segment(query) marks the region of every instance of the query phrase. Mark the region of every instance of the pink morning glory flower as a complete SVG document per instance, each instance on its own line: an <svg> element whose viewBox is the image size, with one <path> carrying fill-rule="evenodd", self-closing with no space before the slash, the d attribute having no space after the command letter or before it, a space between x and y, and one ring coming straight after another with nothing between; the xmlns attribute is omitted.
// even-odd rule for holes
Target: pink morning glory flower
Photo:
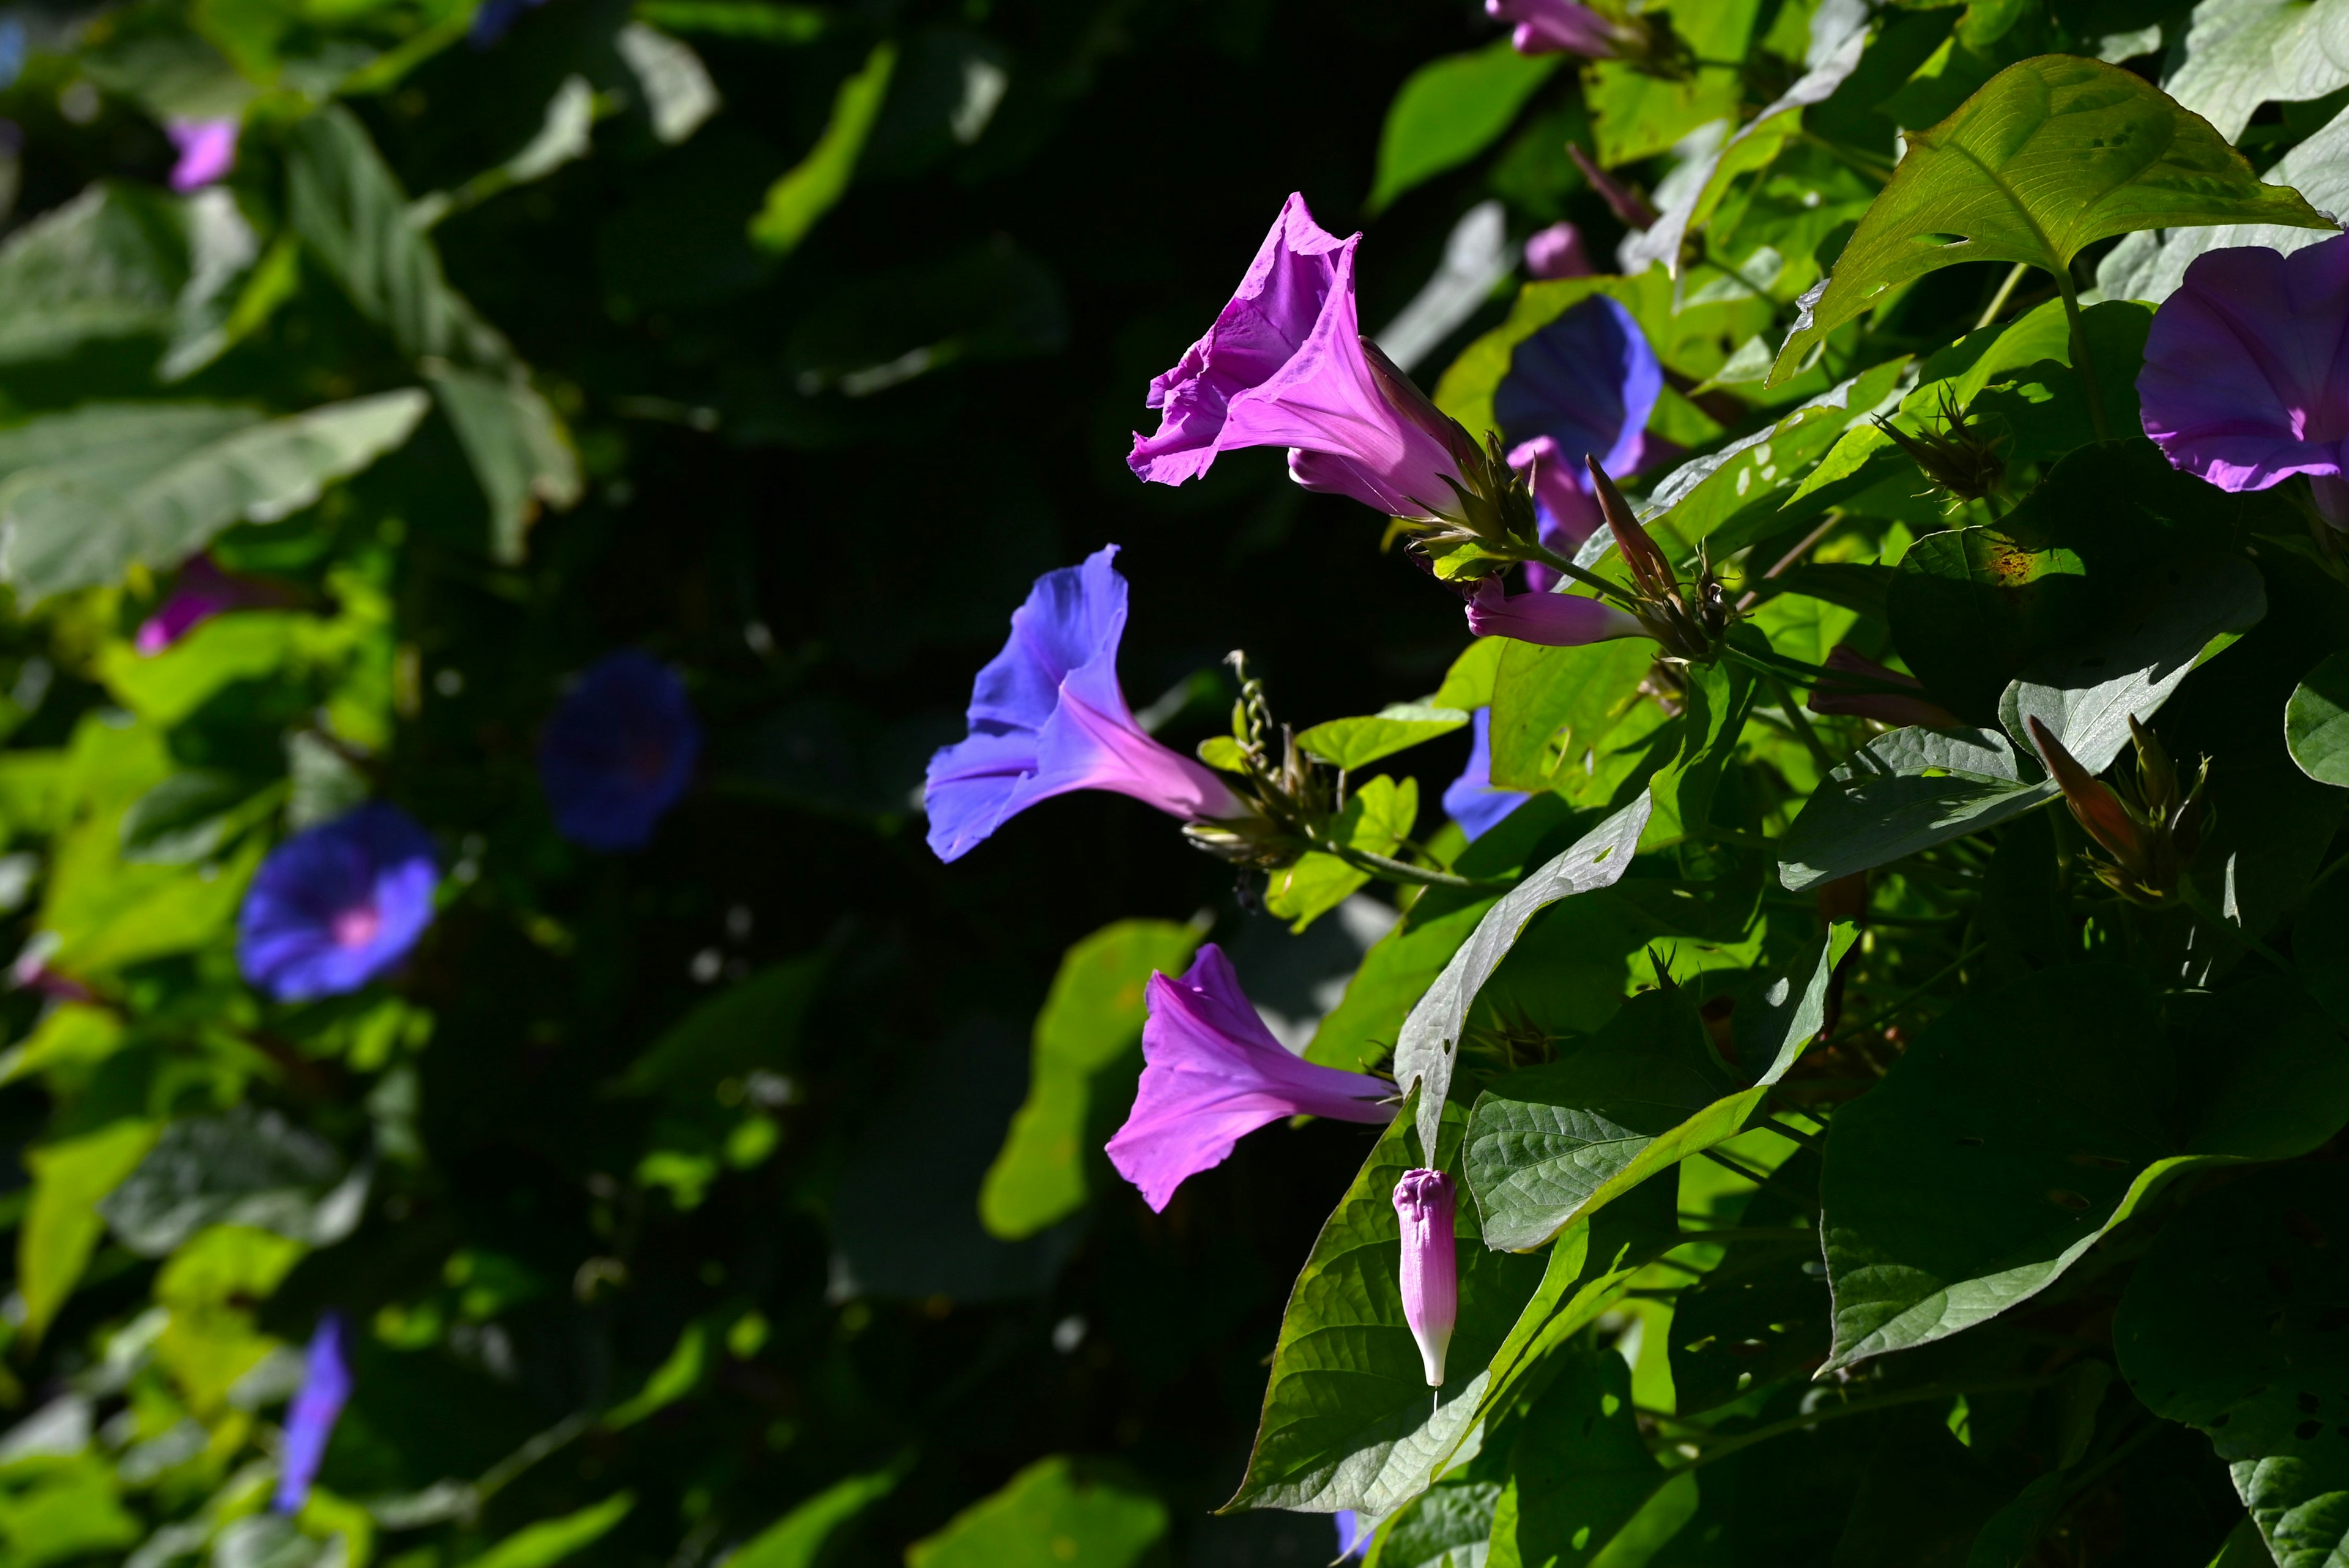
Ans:
<svg viewBox="0 0 2349 1568"><path fill-rule="evenodd" d="M169 179L172 190L184 193L215 182L226 175L234 166L240 121L233 118L170 121L165 128L180 154Z"/></svg>
<svg viewBox="0 0 2349 1568"><path fill-rule="evenodd" d="M1525 265L1529 275L1539 280L1590 275L1596 271L1589 259L1576 224L1562 221L1535 233L1524 244Z"/></svg>
<svg viewBox="0 0 2349 1568"><path fill-rule="evenodd" d="M2137 384L2143 429L2176 466L2230 492L2264 490L2294 474L2308 474L2318 510L2335 527L2349 528L2349 235L2342 235L2285 255L2260 246L2215 250L2198 257L2154 317Z"/></svg>
<svg viewBox="0 0 2349 1568"><path fill-rule="evenodd" d="M1470 631L1476 636L1503 636L1521 641L1556 647L1570 647L1649 633L1637 618L1598 598L1546 590L1509 595L1498 576L1481 578L1467 604L1466 617Z"/></svg>
<svg viewBox="0 0 2349 1568"><path fill-rule="evenodd" d="M1529 56L1568 52L1590 58L1610 58L1617 51L1617 28L1591 7L1570 0L1485 0L1486 14L1495 21L1513 26L1512 47L1520 54Z"/></svg>
<svg viewBox="0 0 2349 1568"><path fill-rule="evenodd" d="M1460 825L1466 838L1472 843L1532 797L1527 793L1495 787L1490 781L1490 708L1478 708L1472 716L1472 749L1464 770L1444 791L1441 802L1449 818Z"/></svg>
<svg viewBox="0 0 2349 1568"><path fill-rule="evenodd" d="M292 598L284 589L225 572L205 554L191 557L181 567L171 592L135 632L134 648L141 657L158 654L216 615L237 609L285 605Z"/></svg>
<svg viewBox="0 0 2349 1568"><path fill-rule="evenodd" d="M1347 495L1390 515L1426 520L1460 513L1454 485L1475 455L1467 437L1360 332L1353 286L1354 255L1360 234L1340 241L1316 225L1300 195L1290 196L1231 300L1175 367L1153 380L1146 403L1163 414L1157 432L1136 437L1128 465L1144 481L1175 485L1206 472L1220 453L1253 447L1288 447L1292 477L1305 488Z"/></svg>
<svg viewBox="0 0 2349 1568"><path fill-rule="evenodd" d="M1146 991L1148 1014L1143 1035L1144 1064L1132 1112L1105 1148L1114 1168L1138 1189L1153 1210L1162 1210L1182 1181L1226 1159L1240 1137L1275 1120L1299 1114L1381 1125L1392 1119L1392 1108L1377 1102L1393 1090L1379 1078L1309 1063L1282 1047L1245 995L1228 961L1213 943L1203 946L1190 970L1179 981L1154 973Z"/></svg>
<svg viewBox="0 0 2349 1568"><path fill-rule="evenodd" d="M1446 1354L1457 1315L1457 1267L1454 1229L1456 1199L1453 1180L1437 1170L1420 1168L1406 1171L1394 1189L1393 1200L1401 1223L1401 1287L1405 1320L1422 1353L1426 1383L1439 1388L1444 1381Z"/></svg>
<svg viewBox="0 0 2349 1568"><path fill-rule="evenodd" d="M1096 551L1081 567L1061 568L1039 578L1025 603L1012 615L1010 639L975 680L966 739L932 755L925 793L928 845L943 861L956 860L991 835L1004 821L1038 802L1078 789L1120 792L1190 822L1239 817L1250 810L1209 768L1158 742L1140 728L1119 685L1114 666L1127 612L1127 584L1112 564L1117 545Z"/></svg>

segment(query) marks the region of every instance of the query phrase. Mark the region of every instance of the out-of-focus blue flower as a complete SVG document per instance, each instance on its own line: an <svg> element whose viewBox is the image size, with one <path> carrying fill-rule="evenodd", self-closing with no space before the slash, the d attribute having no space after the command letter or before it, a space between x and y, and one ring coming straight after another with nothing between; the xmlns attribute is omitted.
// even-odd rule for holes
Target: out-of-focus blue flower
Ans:
<svg viewBox="0 0 2349 1568"><path fill-rule="evenodd" d="M433 844L422 827L397 806L376 802L289 838L269 854L246 893L239 916L238 957L246 981L280 1002L298 1002L355 991L404 960L431 919L438 877Z"/></svg>
<svg viewBox="0 0 2349 1568"><path fill-rule="evenodd" d="M1468 840L1474 842L1531 797L1524 792L1497 788L1490 783L1490 708L1478 708L1472 719L1472 749L1463 774L1447 787L1442 798L1446 815L1460 825Z"/></svg>
<svg viewBox="0 0 2349 1568"><path fill-rule="evenodd" d="M342 1348L343 1321L338 1313L329 1312L321 1318L307 1348L305 1381L288 1407L274 1506L278 1513L291 1515L300 1511L316 1479L337 1418L351 1392L352 1383Z"/></svg>
<svg viewBox="0 0 2349 1568"><path fill-rule="evenodd" d="M1614 298L1597 295L1571 307L1517 346L1495 396L1495 417L1511 448L1508 462L1521 472L1530 470L1543 544L1569 556L1600 525L1601 514L1585 469L1585 458L1595 458L1612 478L1625 478L1663 459L1671 449L1644 430L1663 386L1663 369L1634 317ZM1527 586L1543 592L1556 581L1548 568L1537 566L1526 572Z"/></svg>
<svg viewBox="0 0 2349 1568"><path fill-rule="evenodd" d="M525 10L543 4L545 0L485 0L475 12L469 29L469 42L474 49L487 49L502 38Z"/></svg>
<svg viewBox="0 0 2349 1568"><path fill-rule="evenodd" d="M1363 1529L1355 1512L1349 1511L1339 1511L1333 1516L1338 1534L1339 1562L1361 1556L1366 1552L1374 1532Z"/></svg>
<svg viewBox="0 0 2349 1568"><path fill-rule="evenodd" d="M537 763L558 831L566 838L594 850L618 851L640 847L689 785L701 748L701 732L681 683L668 668L641 650L625 649L589 666L550 718L542 737Z"/></svg>
<svg viewBox="0 0 2349 1568"><path fill-rule="evenodd" d="M14 17L0 19L0 90L16 84L26 62L28 40L26 30L21 21Z"/></svg>

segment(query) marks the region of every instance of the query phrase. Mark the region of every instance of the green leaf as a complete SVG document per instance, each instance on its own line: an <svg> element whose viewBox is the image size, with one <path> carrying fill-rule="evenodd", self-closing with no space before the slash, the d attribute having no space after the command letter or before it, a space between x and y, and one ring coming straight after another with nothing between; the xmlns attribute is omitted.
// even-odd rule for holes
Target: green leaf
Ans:
<svg viewBox="0 0 2349 1568"><path fill-rule="evenodd" d="M1856 932L1840 921L1795 965L1801 986L1783 978L1763 994L1739 1054L1768 1062L1754 1085L1740 1089L1714 1054L1688 992L1657 990L1633 996L1599 1033L1559 1060L1502 1076L1477 1097L1463 1147L1463 1167L1478 1206L1486 1245L1518 1251L1543 1245L1567 1227L1681 1160L1736 1136L1823 1024L1827 983Z"/></svg>
<svg viewBox="0 0 2349 1568"><path fill-rule="evenodd" d="M167 1256L208 1226L227 1225L264 1230L315 1246L329 1245L349 1234L360 1220L369 1179L365 1168L347 1176L340 1158L326 1141L288 1123L279 1113L240 1105L224 1113L172 1121L138 1165L97 1207L119 1242L140 1257Z"/></svg>
<svg viewBox="0 0 2349 1568"><path fill-rule="evenodd" d="M1778 846L1780 884L1792 892L1890 862L1947 840L1976 833L2057 798L2060 789L1996 731L1908 728L1874 738L1835 770L1810 798Z"/></svg>
<svg viewBox="0 0 2349 1568"><path fill-rule="evenodd" d="M1744 59L1759 5L1755 0L1685 0L1667 11L1669 20L1700 66L1691 75L1674 79L1650 75L1621 60L1595 60L1586 71L1585 97L1590 107L1599 163L1609 169L1670 150L1690 133L1715 120L1734 120L1743 99L1741 75L1734 63Z"/></svg>
<svg viewBox="0 0 2349 1568"><path fill-rule="evenodd" d="M1715 1408L1749 1391L1807 1371L1823 1360L1829 1345L1830 1300L1816 1240L1801 1239L1744 1243L1679 1294L1671 1322L1671 1364L1677 1410L1685 1416Z"/></svg>
<svg viewBox="0 0 2349 1568"><path fill-rule="evenodd" d="M1492 1536L1495 1512L1505 1483L1496 1480L1447 1480L1433 1486L1379 1531L1374 1549L1365 1560L1365 1568L1449 1568L1482 1555Z"/></svg>
<svg viewBox="0 0 2349 1568"><path fill-rule="evenodd" d="M16 1249L17 1286L26 1305L21 1333L36 1342L78 1282L106 1226L97 1206L139 1166L163 1129L156 1123L129 1118L81 1136L28 1149L22 1158L34 1189Z"/></svg>
<svg viewBox="0 0 2349 1568"><path fill-rule="evenodd" d="M2349 83L2349 19L2338 4L2293 0L2205 0L2195 6L2168 86L2180 106L2208 119L2221 138L2237 141L2262 103L2317 99Z"/></svg>
<svg viewBox="0 0 2349 1568"><path fill-rule="evenodd" d="M178 724L229 684L274 675L294 657L305 628L317 625L308 618L280 611L242 610L213 617L160 652L144 655L127 642L109 643L99 654L98 670L109 689L126 707L147 722L166 728Z"/></svg>
<svg viewBox="0 0 2349 1568"><path fill-rule="evenodd" d="M2330 655L2303 679L2292 692L2285 710L2284 727L2287 746L2294 762L2311 778L2326 784L2349 786L2349 649Z"/></svg>
<svg viewBox="0 0 2349 1568"><path fill-rule="evenodd" d="M1459 1308L1443 1389L1429 1389L1417 1347L1404 1319L1398 1273L1402 1241L1392 1194L1406 1169L1449 1165L1464 1118L1454 1106L1444 1116L1444 1138L1433 1160L1421 1158L1411 1114L1397 1115L1319 1235L1291 1293L1276 1348L1258 1431L1245 1477L1226 1509L1273 1508L1390 1513L1425 1489L1474 1424L1490 1376L1486 1365L1537 1285L1543 1266L1533 1260L1489 1251L1478 1243L1464 1207L1454 1221L1459 1262Z"/></svg>
<svg viewBox="0 0 2349 1568"><path fill-rule="evenodd" d="M911 1456L905 1456L883 1469L846 1477L795 1505L781 1519L735 1550L727 1560L732 1568L819 1568L829 1550L847 1535L874 1505L892 1494L911 1469Z"/></svg>
<svg viewBox="0 0 2349 1568"><path fill-rule="evenodd" d="M2206 120L2180 108L2144 79L2098 61L2044 55L2007 67L1940 125L1909 136L1907 154L1797 321L1770 374L1774 384L1792 376L1827 333L1871 306L1889 290L1942 267L1970 261L2020 262L2064 278L2075 254L2093 242L2138 230L2219 223L2270 223L2313 228L2333 226L2293 191L2261 184L2245 161Z"/></svg>
<svg viewBox="0 0 2349 1568"><path fill-rule="evenodd" d="M1475 52L1440 58L1418 68L1404 81L1388 110L1379 146L1376 176L1365 211L1375 215L1406 191L1478 155L1508 130L1527 99L1554 72L1562 56L1519 56L1505 36Z"/></svg>
<svg viewBox="0 0 2349 1568"><path fill-rule="evenodd" d="M92 1456L48 1470L25 1487L0 1493L0 1552L13 1568L46 1568L47 1564L114 1553L140 1540L140 1521L122 1507L116 1475L103 1460Z"/></svg>
<svg viewBox="0 0 2349 1568"><path fill-rule="evenodd" d="M761 1069L786 1070L795 1060L805 1021L829 966L825 953L811 953L768 967L703 1002L669 1029L630 1066L616 1086L625 1094L665 1094L698 1101L722 1080Z"/></svg>
<svg viewBox="0 0 2349 1568"><path fill-rule="evenodd" d="M1888 595L1888 611L1896 645L1908 666L1936 700L1970 722L1988 722L2007 686L2036 659L2078 628L2087 610L2085 570L2077 553L2040 539L1989 527L1968 527L1920 538L1905 556Z"/></svg>
<svg viewBox="0 0 2349 1568"><path fill-rule="evenodd" d="M1650 792L1659 809L1642 840L1651 847L1667 839L1700 836L1710 824L1713 804L1727 767L1733 758L1756 696L1757 681L1745 668L1721 659L1710 665L1690 667L1683 699L1682 740L1679 757L1652 779Z"/></svg>
<svg viewBox="0 0 2349 1568"><path fill-rule="evenodd" d="M1511 1459L1512 1479L1496 1509L1487 1568L1572 1568L1596 1561L1619 1532L1670 1478L1648 1450L1632 1407L1630 1368L1613 1350L1585 1346L1561 1354L1555 1378L1518 1425Z"/></svg>
<svg viewBox="0 0 2349 1568"><path fill-rule="evenodd" d="M530 1525L507 1536L468 1563L464 1568L553 1568L587 1548L615 1527L633 1506L634 1494L624 1490L595 1505L563 1517Z"/></svg>
<svg viewBox="0 0 2349 1568"><path fill-rule="evenodd" d="M490 374L447 366L427 369L427 376L468 457L490 506L492 552L501 562L523 559L526 532L542 504L562 511L577 502L583 491L577 459L560 418L518 370Z"/></svg>
<svg viewBox="0 0 2349 1568"><path fill-rule="evenodd" d="M1329 763L1347 770L1358 769L1399 752L1454 732L1466 724L1471 715L1466 710L1430 704L1392 704L1376 715L1324 722L1303 732L1296 737L1300 747Z"/></svg>
<svg viewBox="0 0 2349 1568"><path fill-rule="evenodd" d="M762 209L750 222L750 236L761 248L781 254L792 251L817 222L845 194L867 138L885 99L897 53L893 42L876 43L860 69L844 79L835 93L830 121L809 153L768 190Z"/></svg>
<svg viewBox="0 0 2349 1568"><path fill-rule="evenodd" d="M1085 1568L1127 1568L1143 1561L1165 1532L1169 1516L1163 1503L1125 1479L1117 1468L1056 1455L1028 1466L996 1493L957 1513L942 1530L905 1548L907 1568L999 1568L1040 1558Z"/></svg>
<svg viewBox="0 0 2349 1568"><path fill-rule="evenodd" d="M1335 855L1313 850L1269 877L1264 903L1268 912L1292 922L1292 931L1302 932L1316 919L1336 908L1370 880L1370 875ZM1402 839L1409 836L1417 818L1417 780L1408 777L1399 785L1391 778L1381 774L1360 785L1328 829L1330 837L1356 850L1391 857Z"/></svg>
<svg viewBox="0 0 2349 1568"><path fill-rule="evenodd" d="M1640 699L1639 688L1652 665L1654 649L1642 639L1624 639L1570 648L1554 648L1498 638L1483 639L1502 649L1492 686L1490 729L1491 783L1499 787L1543 792L1605 740Z"/></svg>
<svg viewBox="0 0 2349 1568"><path fill-rule="evenodd" d="M978 1191L978 1213L989 1233L1011 1241L1037 1233L1081 1209L1087 1197L1088 1132L1098 1111L1093 1092L1134 1048L1146 1017L1145 987L1153 972L1180 975L1197 948L1201 933L1193 926L1137 919L1112 924L1076 943L1065 953L1034 1027L1028 1092Z"/></svg>
<svg viewBox="0 0 2349 1568"><path fill-rule="evenodd" d="M1653 806L1644 788L1637 797L1513 888L1486 911L1406 1018L1396 1044L1393 1072L1400 1088L1420 1087L1419 1128L1423 1147L1433 1146L1449 1090L1459 1042L1476 996L1537 915L1563 898L1615 884L1628 869Z"/></svg>
<svg viewBox="0 0 2349 1568"><path fill-rule="evenodd" d="M178 215L169 199L150 189L103 182L15 231L0 247L0 364L55 358L93 340L168 333L171 328L177 299L189 276L188 243Z"/></svg>
<svg viewBox="0 0 2349 1568"><path fill-rule="evenodd" d="M2158 1416L2199 1427L2209 1436L2276 1564L2316 1568L2349 1550L2349 1445L2338 1430L2349 1418L2349 1339L2338 1331L2349 1318L2349 1255L2341 1245L2349 1203L2349 1171L2333 1163L2301 1162L2255 1174L2200 1196L2166 1226L2130 1279L2113 1324L2114 1345L2134 1393Z"/></svg>
<svg viewBox="0 0 2349 1568"><path fill-rule="evenodd" d="M28 606L70 589L117 582L135 561L161 571L176 566L233 524L276 522L316 502L326 485L357 472L407 440L426 408L424 394L410 389L330 404L274 420L249 409L200 403L92 404L0 432L0 574Z"/></svg>
<svg viewBox="0 0 2349 1568"><path fill-rule="evenodd" d="M687 1324L668 1355L647 1377L636 1393L606 1411L599 1424L605 1430L616 1430L628 1427L691 1395L699 1385L709 1362L709 1331L706 1324L697 1321Z"/></svg>

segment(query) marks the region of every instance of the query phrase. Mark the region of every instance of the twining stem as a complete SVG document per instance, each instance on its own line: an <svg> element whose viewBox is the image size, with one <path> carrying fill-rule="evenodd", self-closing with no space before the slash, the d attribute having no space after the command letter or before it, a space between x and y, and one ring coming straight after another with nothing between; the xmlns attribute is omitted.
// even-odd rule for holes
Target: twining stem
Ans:
<svg viewBox="0 0 2349 1568"><path fill-rule="evenodd" d="M1901 1405L1992 1393L2037 1389L2054 1380L2051 1377L2005 1379L1969 1385L1932 1385L1870 1400L1829 1406L1711 1443L1672 1473L1684 1474L1771 1438L1847 1417L1864 1415Z"/></svg>
<svg viewBox="0 0 2349 1568"><path fill-rule="evenodd" d="M2080 378L2087 400L2092 427L2099 441L2110 440L2104 404L2084 328L2082 314L2068 265L2059 265L2052 269L2067 317L2074 366Z"/></svg>
<svg viewBox="0 0 2349 1568"><path fill-rule="evenodd" d="M1975 330L1980 330L1993 324L2002 313L2018 285L2029 269L2029 263L2015 263L1975 325Z"/></svg>
<svg viewBox="0 0 2349 1568"><path fill-rule="evenodd" d="M1476 891L1505 890L1517 884L1506 878L1469 878L1447 872L1413 865L1350 846L1330 842L1313 846L1321 852L1330 854L1361 870L1391 880L1408 884Z"/></svg>
<svg viewBox="0 0 2349 1568"><path fill-rule="evenodd" d="M1774 672L1763 675L1763 679L1770 692L1785 714L1789 723L1818 767L1823 778L1839 765L1837 760L1821 741L1783 680Z"/></svg>

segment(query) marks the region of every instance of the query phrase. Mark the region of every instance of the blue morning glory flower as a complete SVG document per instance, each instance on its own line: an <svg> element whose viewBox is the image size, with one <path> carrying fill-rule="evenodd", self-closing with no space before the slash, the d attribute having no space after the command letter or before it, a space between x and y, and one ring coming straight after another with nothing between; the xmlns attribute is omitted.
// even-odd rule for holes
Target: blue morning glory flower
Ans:
<svg viewBox="0 0 2349 1568"><path fill-rule="evenodd" d="M1490 782L1490 708L1478 708L1472 719L1472 749L1463 774L1445 789L1441 801L1447 815L1459 825L1472 843L1531 797L1526 793L1494 787Z"/></svg>
<svg viewBox="0 0 2349 1568"><path fill-rule="evenodd" d="M289 1515L299 1512L316 1479L336 1420L351 1392L352 1381L342 1350L343 1321L339 1314L329 1312L321 1318L307 1348L305 1381L287 1409L274 1508L278 1513Z"/></svg>
<svg viewBox="0 0 2349 1568"><path fill-rule="evenodd" d="M1039 578L1026 602L1012 615L1012 634L1002 650L978 673L968 713L968 738L934 754L928 768L925 799L930 848L948 862L968 852L1011 816L1043 799L1079 789L1102 789L1127 794L1179 817L1195 821L1239 816L1248 809L1207 767L1161 744L1140 728L1116 680L1116 657L1126 617L1127 586L1112 564L1116 545L1092 555L1081 567L1061 568Z"/></svg>
<svg viewBox="0 0 2349 1568"><path fill-rule="evenodd" d="M539 772L559 831L565 838L594 850L618 851L640 847L689 785L703 740L682 684L667 667L642 651L624 649L590 665L548 721L539 746Z"/></svg>
<svg viewBox="0 0 2349 1568"><path fill-rule="evenodd" d="M1350 1511L1339 1511L1332 1515L1338 1536L1338 1561L1342 1562L1363 1555L1371 1542L1373 1532L1363 1528L1356 1513Z"/></svg>
<svg viewBox="0 0 2349 1568"><path fill-rule="evenodd" d="M1569 556L1599 524L1602 518L1585 468L1585 457L1595 457L1611 478L1625 478L1665 457L1671 449L1644 430L1663 386L1663 369L1640 327L1621 304L1606 296L1594 296L1578 304L1516 347L1508 371L1495 392L1495 416L1510 447L1508 461L1520 472L1530 469L1542 542ZM1546 567L1527 570L1528 587L1545 592L1556 579Z"/></svg>
<svg viewBox="0 0 2349 1568"><path fill-rule="evenodd" d="M404 960L431 919L438 877L432 840L414 819L396 806L376 802L289 838L267 856L245 895L238 919L238 958L246 981L280 1002L298 1002L353 992Z"/></svg>

